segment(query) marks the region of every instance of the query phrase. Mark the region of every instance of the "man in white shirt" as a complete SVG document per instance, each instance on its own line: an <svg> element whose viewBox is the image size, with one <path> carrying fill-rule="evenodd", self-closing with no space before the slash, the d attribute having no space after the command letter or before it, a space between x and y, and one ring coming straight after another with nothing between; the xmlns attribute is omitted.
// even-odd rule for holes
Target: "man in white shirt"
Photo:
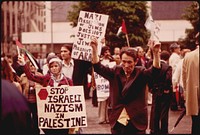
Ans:
<svg viewBox="0 0 200 135"><path fill-rule="evenodd" d="M172 53L170 56L169 60L169 64L172 68L172 78L174 75L174 73L176 69L177 65L181 59L180 54L180 45L176 43L174 43L170 45L170 50ZM178 88L177 85L172 82L173 88L173 97L171 106L171 110L175 111L178 110L178 104L175 94L176 96L176 92L178 92L177 89Z"/></svg>
<svg viewBox="0 0 200 135"><path fill-rule="evenodd" d="M169 65L172 66L172 74L173 74L177 66L177 63L181 60L180 53L180 45L176 44L178 43L174 43L170 45L170 50L172 53L169 59Z"/></svg>
<svg viewBox="0 0 200 135"><path fill-rule="evenodd" d="M62 46L60 50L60 55L62 60L63 68L62 66L62 71L66 77L67 77L73 80L73 84L76 85L83 85L84 89L85 100L89 98L89 91L87 87L88 82L87 81L87 75L91 66L91 62L89 62L81 60L73 59L71 56L72 49L72 45L70 45L66 44Z"/></svg>
<svg viewBox="0 0 200 135"><path fill-rule="evenodd" d="M72 47L68 45L64 45L63 47L62 45L60 52L62 60L63 68L62 66L62 71L66 77L70 78L71 80L72 78L74 67L74 61L71 57L71 55Z"/></svg>
<svg viewBox="0 0 200 135"><path fill-rule="evenodd" d="M186 49L182 49L182 58L178 63L175 71L172 78L172 83L178 86L179 86L180 100L179 99L180 103L180 107L183 108L184 108L185 104L184 106L184 94L183 89L182 74L182 66L184 57L186 54L187 53L191 51L192 50L188 49L184 48Z"/></svg>

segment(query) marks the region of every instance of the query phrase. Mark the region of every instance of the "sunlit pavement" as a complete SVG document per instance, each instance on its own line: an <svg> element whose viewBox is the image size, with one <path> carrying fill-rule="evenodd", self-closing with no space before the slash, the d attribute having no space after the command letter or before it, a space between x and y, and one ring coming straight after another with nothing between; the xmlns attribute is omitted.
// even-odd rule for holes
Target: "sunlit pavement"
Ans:
<svg viewBox="0 0 200 135"><path fill-rule="evenodd" d="M92 99L90 98L91 99L86 99L86 104L87 118L88 126L83 128L82 129L82 134L111 134L110 129L110 125L108 124L98 124L98 107L93 107L92 103ZM179 123L174 129L172 132L170 132L177 120L182 111L171 111L170 109L169 118L169 134L191 134L191 117L189 116L184 116ZM149 112L150 115L150 111L151 106L149 104L148 108L148 112ZM149 127L146 131L147 134L149 134ZM41 133L42 134L43 134L42 130Z"/></svg>
<svg viewBox="0 0 200 135"><path fill-rule="evenodd" d="M110 125L108 124L98 124L98 107L93 107L91 99L87 99L86 102L87 118L88 122L88 126L84 128L83 129L82 133L85 134L111 134L110 129ZM169 118L169 134L190 134L191 130L191 117L189 116L185 116L181 119L180 123L176 126L172 132L170 132L177 120L179 116L182 111L171 111L170 109ZM150 115L150 110L151 106L149 104L148 109ZM149 129L148 128L146 132L147 134L149 133Z"/></svg>

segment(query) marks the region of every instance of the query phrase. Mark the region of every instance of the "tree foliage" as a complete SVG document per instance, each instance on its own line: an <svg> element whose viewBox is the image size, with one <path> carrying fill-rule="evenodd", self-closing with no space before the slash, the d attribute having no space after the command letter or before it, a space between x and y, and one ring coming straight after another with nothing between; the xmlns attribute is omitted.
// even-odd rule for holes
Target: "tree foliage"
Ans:
<svg viewBox="0 0 200 135"><path fill-rule="evenodd" d="M200 26L199 23L199 4L197 2L193 2L192 4L188 6L185 10L185 13L181 16L185 19L189 21L190 21L190 22L193 27L193 29L186 29L186 31L185 31L187 35L185 39L183 41L184 46L191 49L192 50L196 49L195 48L195 36L199 31Z"/></svg>
<svg viewBox="0 0 200 135"><path fill-rule="evenodd" d="M149 33L144 26L147 16L147 2L137 1L85 1L81 1L76 4L72 6L72 10L68 12L68 20L73 22L73 27L77 26L78 17L81 10L86 11L109 15L105 38L106 38L106 44L110 46L112 48L116 46L120 47L124 46L128 46L127 45L126 39L124 34L122 34L118 36L116 35L118 30L122 23L122 19L126 20L125 21L126 27L127 29L130 46L134 47L135 46L145 46L150 35Z"/></svg>

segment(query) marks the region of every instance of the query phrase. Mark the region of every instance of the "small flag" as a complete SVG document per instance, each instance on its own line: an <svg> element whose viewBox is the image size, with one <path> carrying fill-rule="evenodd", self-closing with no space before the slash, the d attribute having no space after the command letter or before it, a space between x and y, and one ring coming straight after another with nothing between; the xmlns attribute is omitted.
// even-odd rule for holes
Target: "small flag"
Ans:
<svg viewBox="0 0 200 135"><path fill-rule="evenodd" d="M122 21L122 26L119 27L117 34L118 37L120 34L120 33L124 32L122 33L127 34L127 31L124 19Z"/></svg>
<svg viewBox="0 0 200 135"><path fill-rule="evenodd" d="M25 50L25 46L21 44L18 40L16 40L16 44L20 49L24 48Z"/></svg>
<svg viewBox="0 0 200 135"><path fill-rule="evenodd" d="M26 52L26 54L33 65L35 66L36 70L40 69L39 68L36 63L35 60L30 54Z"/></svg>
<svg viewBox="0 0 200 135"><path fill-rule="evenodd" d="M31 63L33 64L37 71L39 69L38 65L37 67L36 59L29 51L25 49L25 46L21 44L18 40L16 40L17 50L18 48L22 50L26 53L26 54ZM18 51L18 53L19 53L19 52Z"/></svg>
<svg viewBox="0 0 200 135"><path fill-rule="evenodd" d="M122 27L119 27L117 34L118 37L120 35L122 31Z"/></svg>
<svg viewBox="0 0 200 135"><path fill-rule="evenodd" d="M123 18L122 23L122 32L125 34L127 34L127 28L126 30L125 20Z"/></svg>

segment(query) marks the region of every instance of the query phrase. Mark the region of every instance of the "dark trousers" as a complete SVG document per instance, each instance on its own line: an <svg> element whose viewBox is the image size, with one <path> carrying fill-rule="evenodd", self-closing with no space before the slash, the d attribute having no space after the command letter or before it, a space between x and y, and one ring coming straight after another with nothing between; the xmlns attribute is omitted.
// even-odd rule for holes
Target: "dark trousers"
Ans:
<svg viewBox="0 0 200 135"><path fill-rule="evenodd" d="M122 124L118 122L117 122L113 128L111 130L112 134L126 134L124 135L129 134L133 134L131 135L138 134L145 134L145 131L141 131L137 129L134 125L131 125L133 124L129 121L127 125L125 126Z"/></svg>
<svg viewBox="0 0 200 135"><path fill-rule="evenodd" d="M199 114L196 116L193 115L192 118L192 134L195 134L196 135L200 133L200 111L199 109Z"/></svg>
<svg viewBox="0 0 200 135"><path fill-rule="evenodd" d="M179 104L181 108L185 108L185 104L184 95L183 87L181 86L179 86Z"/></svg>
<svg viewBox="0 0 200 135"><path fill-rule="evenodd" d="M170 107L171 110L174 111L178 110L178 105L176 97L176 92L173 92L172 99Z"/></svg>
<svg viewBox="0 0 200 135"><path fill-rule="evenodd" d="M153 98L151 110L150 121L150 127L151 133L160 134L168 134L168 126L169 112L171 97L171 95L169 94L163 94L162 96L158 96L154 94L153 93Z"/></svg>
<svg viewBox="0 0 200 135"><path fill-rule="evenodd" d="M69 134L68 131L69 133L69 129L42 129L45 134L46 135L65 135Z"/></svg>
<svg viewBox="0 0 200 135"><path fill-rule="evenodd" d="M98 107L97 94L96 88L94 91L93 89L93 91L92 95L93 93L92 98L92 103L94 107Z"/></svg>
<svg viewBox="0 0 200 135"><path fill-rule="evenodd" d="M40 133L40 131L38 125L38 120L37 107L36 103L30 103L29 101L29 106L31 111L33 123L34 135L39 135Z"/></svg>

